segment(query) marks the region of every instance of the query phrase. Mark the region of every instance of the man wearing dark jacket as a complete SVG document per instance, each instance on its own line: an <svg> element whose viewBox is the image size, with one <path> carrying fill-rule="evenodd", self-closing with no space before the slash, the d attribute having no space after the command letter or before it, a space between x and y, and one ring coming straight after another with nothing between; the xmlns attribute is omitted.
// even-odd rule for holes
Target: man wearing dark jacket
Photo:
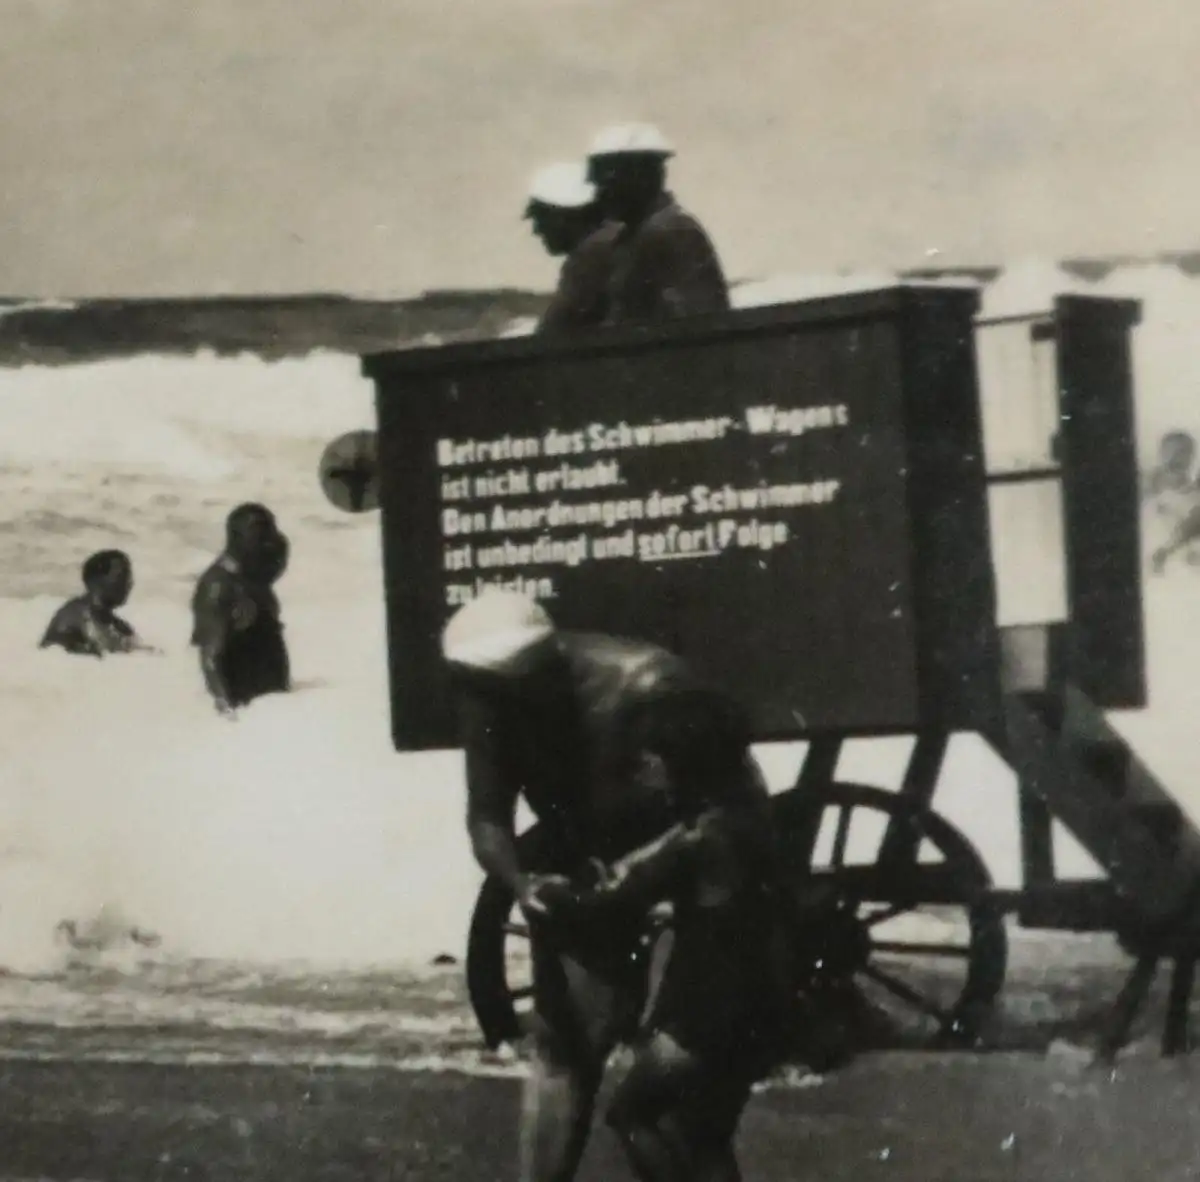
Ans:
<svg viewBox="0 0 1200 1182"><path fill-rule="evenodd" d="M540 169L532 180L525 215L550 257L563 259L555 292L538 324L538 334L557 334L597 328L605 321L608 310L608 290L611 276L613 245L619 227L607 222L596 203L596 192L586 175L586 166L581 163L560 163Z"/></svg>
<svg viewBox="0 0 1200 1182"><path fill-rule="evenodd" d="M621 227L615 238L607 320L609 324L644 323L724 311L730 307L728 286L717 254L701 223L680 207L666 187L666 162L674 153L659 131L650 125L631 124L610 128L596 137L589 154L589 178L596 186L599 204L605 215Z"/></svg>

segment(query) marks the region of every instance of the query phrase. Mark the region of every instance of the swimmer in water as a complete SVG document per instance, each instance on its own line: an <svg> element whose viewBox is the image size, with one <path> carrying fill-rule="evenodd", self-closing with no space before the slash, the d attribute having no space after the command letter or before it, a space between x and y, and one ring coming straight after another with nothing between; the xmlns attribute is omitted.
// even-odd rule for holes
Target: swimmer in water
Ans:
<svg viewBox="0 0 1200 1182"><path fill-rule="evenodd" d="M159 651L141 640L128 622L115 613L128 601L133 585L132 563L128 555L121 550L105 550L93 554L82 564L84 594L69 600L53 616L40 643L41 648L59 647L72 654L102 658L108 654Z"/></svg>
<svg viewBox="0 0 1200 1182"><path fill-rule="evenodd" d="M158 934L135 926L127 927L116 927L98 923L80 925L76 920L64 919L55 927L55 933L72 948L79 951L105 951L128 942L146 948L157 948L163 942Z"/></svg>
<svg viewBox="0 0 1200 1182"><path fill-rule="evenodd" d="M192 600L193 622L192 644L198 648L205 685L219 713L232 719L240 708L266 694L286 692L291 688L290 668L279 603L274 587L286 570L289 553L288 539L279 529L273 513L262 504L248 503L236 507L227 517L225 550L199 579Z"/></svg>

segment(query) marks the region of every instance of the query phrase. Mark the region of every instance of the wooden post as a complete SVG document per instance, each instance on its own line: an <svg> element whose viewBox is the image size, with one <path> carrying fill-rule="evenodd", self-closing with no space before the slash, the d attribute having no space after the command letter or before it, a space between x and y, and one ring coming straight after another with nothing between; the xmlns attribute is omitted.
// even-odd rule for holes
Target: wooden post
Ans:
<svg viewBox="0 0 1200 1182"><path fill-rule="evenodd" d="M1162 1041L1162 1052L1165 1057L1172 1057L1178 1054L1185 1054L1190 1050L1189 1007L1195 972L1195 957L1185 955L1175 958L1172 974Z"/></svg>
<svg viewBox="0 0 1200 1182"><path fill-rule="evenodd" d="M1157 971L1158 955L1148 955L1140 958L1129 975L1114 1005L1101 1037L1098 1052L1099 1061L1106 1064L1114 1061L1117 1053L1127 1042L1133 1023L1143 1006Z"/></svg>
<svg viewBox="0 0 1200 1182"><path fill-rule="evenodd" d="M947 732L939 730L918 732L899 792L900 796L911 802L921 811L929 808L939 779L950 737ZM902 866L914 864L919 854L920 836L909 827L898 824L894 818L889 822L881 844L878 863L881 869L895 870Z"/></svg>

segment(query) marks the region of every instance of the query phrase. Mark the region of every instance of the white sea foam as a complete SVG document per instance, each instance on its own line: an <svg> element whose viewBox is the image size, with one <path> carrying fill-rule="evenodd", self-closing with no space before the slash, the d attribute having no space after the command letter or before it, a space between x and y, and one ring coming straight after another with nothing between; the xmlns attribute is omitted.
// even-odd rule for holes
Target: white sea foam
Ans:
<svg viewBox="0 0 1200 1182"><path fill-rule="evenodd" d="M461 759L456 753L398 756L390 745L377 518L343 519L325 504L315 479L315 460L328 437L372 423L372 391L354 359L319 353L306 361L148 357L99 365L0 372L0 460L20 470L25 501L97 516L101 473L176 481L174 514L215 542L224 507L262 476L292 538L296 563L281 588L301 693L256 705L232 727L210 714L187 638L187 582L212 550L176 522L169 540L148 515L131 544L152 588L135 594L129 615L168 651L164 657L93 664L34 649L53 599L0 600L0 754L0 847L0 964L23 970L54 968L63 958L52 929L63 916L94 917L100 909L161 932L172 954L277 961L298 957L335 964L418 963L441 951L462 955L468 910L480 879L463 837ZM1066 288L1140 297L1146 312L1135 342L1143 452L1166 427L1200 428L1193 376L1200 371L1200 285L1165 267L1127 268L1096 285L1082 284L1047 266L1015 267L986 294L988 309L1033 310ZM1150 710L1118 721L1195 817L1200 815L1200 766L1191 737L1200 653L1197 598L1188 569L1146 584L1152 701ZM966 737L953 743L938 804L980 847L1002 885L1018 881L1015 803L1012 776L982 744ZM907 740L851 743L841 775L892 787L899 781ZM744 304L877 285L886 275L772 281L738 297ZM789 783L803 752L788 745L761 751L775 788ZM31 564L60 542L26 523L20 541ZM1060 837L1062 869L1087 869L1087 858ZM295 454L305 469L289 476L279 465Z"/></svg>

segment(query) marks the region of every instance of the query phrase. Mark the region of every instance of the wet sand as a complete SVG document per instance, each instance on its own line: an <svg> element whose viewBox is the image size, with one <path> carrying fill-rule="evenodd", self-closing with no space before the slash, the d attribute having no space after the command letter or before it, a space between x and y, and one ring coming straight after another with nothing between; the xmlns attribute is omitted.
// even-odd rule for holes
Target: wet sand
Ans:
<svg viewBox="0 0 1200 1182"><path fill-rule="evenodd" d="M0 1178L142 1180L183 1178L216 1180L453 1179L457 1182L495 1182L514 1177L518 1081L447 1074L260 1068L204 1068L7 1062L0 1071ZM1112 1071L1084 1069L1069 1060L1027 1055L887 1055L865 1059L817 1087L773 1090L756 1096L742 1128L741 1151L746 1179L821 1179L825 1182L1009 1182L1119 1182L1138 1177L1175 1182L1200 1176L1200 1129L1195 1122L1200 1065L1181 1060L1169 1064L1148 1056ZM630 1177L606 1129L593 1137L580 1182Z"/></svg>

